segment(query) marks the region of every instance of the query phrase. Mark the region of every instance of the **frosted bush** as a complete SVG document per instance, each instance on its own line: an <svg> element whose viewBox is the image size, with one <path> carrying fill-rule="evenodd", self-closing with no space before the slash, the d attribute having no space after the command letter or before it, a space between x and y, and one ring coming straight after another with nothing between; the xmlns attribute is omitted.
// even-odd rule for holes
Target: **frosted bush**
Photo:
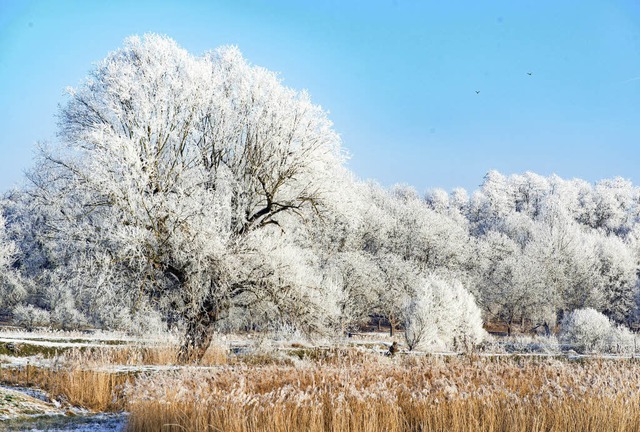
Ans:
<svg viewBox="0 0 640 432"><path fill-rule="evenodd" d="M622 326L617 327L603 314L591 308L575 310L565 317L562 323L560 339L562 343L567 345L579 353L593 352L622 353L634 352L634 335L626 328Z"/></svg>
<svg viewBox="0 0 640 432"><path fill-rule="evenodd" d="M132 314L128 327L126 327L127 332L133 335L140 336L147 335L145 336L162 335L167 332L167 325L158 311L152 309L147 307L138 312L139 313Z"/></svg>
<svg viewBox="0 0 640 432"><path fill-rule="evenodd" d="M77 330L84 326L86 326L87 322L86 318L81 312L76 309L74 305L69 302L62 302L55 306L51 313L51 323L64 330Z"/></svg>
<svg viewBox="0 0 640 432"><path fill-rule="evenodd" d="M507 337L500 341L500 344L503 348L505 352L512 353L546 353L548 354L557 353L559 349L559 343L557 338L553 335L549 336L535 335L537 336L521 335Z"/></svg>
<svg viewBox="0 0 640 432"><path fill-rule="evenodd" d="M609 352L625 354L635 353L636 346L635 339L635 335L626 327L621 325L616 327L615 327L609 335L608 342Z"/></svg>
<svg viewBox="0 0 640 432"><path fill-rule="evenodd" d="M19 305L13 308L13 318L15 323L24 327L30 331L39 326L48 326L50 323L50 313L46 310L30 305Z"/></svg>
<svg viewBox="0 0 640 432"><path fill-rule="evenodd" d="M468 349L481 342L487 336L482 326L482 319L480 310L476 304L473 296L457 281L449 282L433 275L426 278L404 309L405 321L405 340L410 349L436 350L441 349L455 350Z"/></svg>
<svg viewBox="0 0 640 432"><path fill-rule="evenodd" d="M271 337L274 341L286 344L308 345L309 342L303 333L300 329L293 325L289 323L281 323L275 327L271 333Z"/></svg>

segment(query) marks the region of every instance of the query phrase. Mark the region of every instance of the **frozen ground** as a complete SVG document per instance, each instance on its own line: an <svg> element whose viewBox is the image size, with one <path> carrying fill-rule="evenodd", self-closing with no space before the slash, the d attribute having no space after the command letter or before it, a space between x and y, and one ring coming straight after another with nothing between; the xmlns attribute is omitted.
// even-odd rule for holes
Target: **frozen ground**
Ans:
<svg viewBox="0 0 640 432"><path fill-rule="evenodd" d="M113 343L117 344L122 343L167 343L174 342L178 339L173 335L169 334L165 334L154 336L146 336L142 337L127 335L122 333L97 330L84 332L76 331L72 331L38 330L31 332L11 327L0 327L0 338L38 341L36 340L56 342L54 341L64 342L95 343L108 344Z"/></svg>
<svg viewBox="0 0 640 432"><path fill-rule="evenodd" d="M98 414L96 415L71 417L65 416L44 417L17 421L0 422L0 430L5 431L23 431L38 432L42 431L57 432L100 432L123 431L126 429L126 423L127 419L125 414Z"/></svg>
<svg viewBox="0 0 640 432"><path fill-rule="evenodd" d="M45 393L37 390L15 387L0 386L0 431L70 431L81 432L95 431L99 432L110 431L123 431L126 424L126 414L96 414L89 411L67 406L62 406L59 402L49 400Z"/></svg>
<svg viewBox="0 0 640 432"><path fill-rule="evenodd" d="M6 387L0 387L0 421L4 421L20 417L30 417L43 416L60 415L64 413L56 404L46 401L39 397L14 389Z"/></svg>

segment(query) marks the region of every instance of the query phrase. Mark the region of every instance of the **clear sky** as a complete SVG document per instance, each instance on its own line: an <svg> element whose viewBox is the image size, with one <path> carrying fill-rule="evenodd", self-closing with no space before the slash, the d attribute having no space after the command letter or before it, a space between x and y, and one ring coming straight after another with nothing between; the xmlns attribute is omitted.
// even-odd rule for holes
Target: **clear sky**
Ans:
<svg viewBox="0 0 640 432"><path fill-rule="evenodd" d="M351 156L350 166L360 178L372 178L383 184L407 183L422 191L435 187L476 189L487 170L496 169L506 174L527 171L593 180L620 175L640 185L640 4L637 0L515 1L338 0L334 1L182 1L0 0L0 192L18 183L29 166L36 141L55 141L57 105L64 101L64 87L78 84L94 63L119 46L127 35L153 32L168 35L196 55L224 44L237 44L250 62L280 72L287 86L309 89L313 101L327 109Z"/></svg>

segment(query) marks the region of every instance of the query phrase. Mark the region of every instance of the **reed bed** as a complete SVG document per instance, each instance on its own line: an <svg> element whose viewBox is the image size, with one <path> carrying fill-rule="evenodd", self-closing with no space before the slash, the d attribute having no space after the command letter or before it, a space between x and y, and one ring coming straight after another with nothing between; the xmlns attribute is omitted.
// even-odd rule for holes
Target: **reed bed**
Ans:
<svg viewBox="0 0 640 432"><path fill-rule="evenodd" d="M122 372L121 365L174 365L175 350L144 347L69 351L44 368L32 365L0 369L0 381L9 384L40 387L59 400L99 411L130 411L128 431L242 431L246 432L315 431L394 431L640 431L640 362L633 359L583 359L579 361L546 357L480 357L472 355L453 357L388 357L358 349L304 349L286 351L287 362L281 352L270 360L270 354L227 357L225 347L214 347L207 363L215 366L207 369L188 364L172 371L159 367L143 372Z"/></svg>
<svg viewBox="0 0 640 432"><path fill-rule="evenodd" d="M127 409L130 413L128 431L140 431L435 431L640 431L640 363L630 360L592 360L577 362L553 359L422 358L390 359L373 355L339 355L331 358L296 365L224 366L212 371L188 370L140 377L126 389Z"/></svg>
<svg viewBox="0 0 640 432"><path fill-rule="evenodd" d="M65 352L56 357L52 364L40 365L36 362L17 367L13 366L0 368L0 383L19 386L40 388L48 393L52 398L77 406L96 411L122 411L125 407L124 389L126 384L134 381L140 372L130 366L143 366L151 369L155 366L178 366L177 358L178 346L159 346L108 346L96 348L75 348ZM213 344L198 365L207 366L223 364L227 363L227 348L220 344Z"/></svg>
<svg viewBox="0 0 640 432"><path fill-rule="evenodd" d="M125 404L123 393L126 383L130 382L135 378L131 374L107 371L98 371L72 366L44 367L28 365L18 368L0 368L0 383L24 387L35 387L46 391L52 398L71 405L85 408L96 411L119 411L123 409Z"/></svg>
<svg viewBox="0 0 640 432"><path fill-rule="evenodd" d="M108 346L96 348L74 349L68 351L59 356L60 362L88 369L103 369L115 366L156 366L179 365L178 354L179 348L178 344L168 345L124 346ZM227 363L228 357L228 348L222 344L214 343L209 347L204 356L197 364L203 366L213 366Z"/></svg>

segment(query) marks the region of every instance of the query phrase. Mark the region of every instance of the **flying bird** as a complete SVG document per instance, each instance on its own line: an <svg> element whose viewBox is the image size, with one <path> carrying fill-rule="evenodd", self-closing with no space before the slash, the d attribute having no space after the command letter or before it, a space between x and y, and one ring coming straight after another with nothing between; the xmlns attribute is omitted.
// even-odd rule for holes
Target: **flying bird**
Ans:
<svg viewBox="0 0 640 432"><path fill-rule="evenodd" d="M478 94L481 92L478 90L476 90L475 93Z"/></svg>
<svg viewBox="0 0 640 432"><path fill-rule="evenodd" d="M527 75L531 76L532 74L532 72L527 72Z"/></svg>

